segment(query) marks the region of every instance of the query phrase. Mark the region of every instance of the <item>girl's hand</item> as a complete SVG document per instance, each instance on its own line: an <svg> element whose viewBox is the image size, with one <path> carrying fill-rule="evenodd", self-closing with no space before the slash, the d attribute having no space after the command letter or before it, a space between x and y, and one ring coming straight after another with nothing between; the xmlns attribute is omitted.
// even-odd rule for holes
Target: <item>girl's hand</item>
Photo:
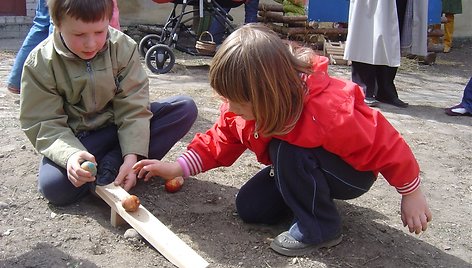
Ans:
<svg viewBox="0 0 472 268"><path fill-rule="evenodd" d="M134 171L133 170L133 165L136 164L137 160L137 155L133 154L129 154L124 157L124 161L119 170L119 172L114 182L115 185L120 185L124 190L128 191L136 185L137 181L136 175Z"/></svg>
<svg viewBox="0 0 472 268"><path fill-rule="evenodd" d="M66 169L67 173L67 177L72 184L76 187L80 187L86 183L95 181L95 177L89 172L81 168L80 164L87 160L96 164L95 159L93 155L86 151L79 151L70 156L67 162Z"/></svg>
<svg viewBox="0 0 472 268"><path fill-rule="evenodd" d="M411 193L407 195L402 195L401 206L401 218L404 226L408 226L410 232L418 234L427 229L428 222L432 220L432 214L429 208L425 197L422 192L420 188Z"/></svg>
<svg viewBox="0 0 472 268"><path fill-rule="evenodd" d="M170 163L157 160L149 159L145 159L147 160L142 160L137 163L133 166L133 169L137 175L138 178L144 178L144 181L148 181L152 177L157 176L161 177L166 180L172 179L176 177L183 176L183 171L180 165L176 162Z"/></svg>

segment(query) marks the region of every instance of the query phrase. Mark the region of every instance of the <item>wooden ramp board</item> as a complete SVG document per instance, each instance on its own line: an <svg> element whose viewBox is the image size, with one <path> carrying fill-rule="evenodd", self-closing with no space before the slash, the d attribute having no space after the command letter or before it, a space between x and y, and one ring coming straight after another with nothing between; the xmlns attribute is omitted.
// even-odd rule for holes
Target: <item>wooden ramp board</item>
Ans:
<svg viewBox="0 0 472 268"><path fill-rule="evenodd" d="M111 208L111 219L114 226L120 217L135 229L139 233L168 260L178 267L186 268L187 267L207 267L209 264L191 248L186 244L143 206L141 204L136 212L126 212L122 206L120 201L130 195L124 189L111 183L111 184L96 187L96 192Z"/></svg>

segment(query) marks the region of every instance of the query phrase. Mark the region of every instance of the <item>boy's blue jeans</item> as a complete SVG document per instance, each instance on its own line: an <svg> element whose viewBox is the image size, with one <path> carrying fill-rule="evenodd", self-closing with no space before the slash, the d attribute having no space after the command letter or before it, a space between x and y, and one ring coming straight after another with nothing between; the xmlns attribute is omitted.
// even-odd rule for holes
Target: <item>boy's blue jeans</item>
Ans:
<svg viewBox="0 0 472 268"><path fill-rule="evenodd" d="M249 23L258 22L258 20L257 16L259 0L246 0L245 5L244 3L245 11L245 24ZM213 39L216 44L221 44L224 38L225 30L225 25L221 23L217 20L213 18L209 28L209 32L213 35ZM226 12L227 13L232 9L230 8L223 7L223 8Z"/></svg>
<svg viewBox="0 0 472 268"><path fill-rule="evenodd" d="M330 240L338 236L341 231L341 219L333 199L347 200L358 197L367 192L376 179L373 173L357 171L337 156L321 148L303 148L292 145L284 141L273 139L270 144L270 156L273 166L262 170L241 187L236 199L237 212L243 221L253 223L274 224L292 215L293 219L289 232L298 241L310 244L316 244ZM272 168L274 172L273 178L269 175Z"/></svg>
<svg viewBox="0 0 472 268"><path fill-rule="evenodd" d="M15 61L8 78L7 85L16 89L20 89L21 78L23 66L25 61L31 50L37 46L41 42L48 37L51 32L52 34L53 26L50 22L50 18L47 6L46 5L46 0L38 0L38 3L35 16L33 20L33 24L28 33L22 45L17 54Z"/></svg>
<svg viewBox="0 0 472 268"><path fill-rule="evenodd" d="M472 76L471 78L466 86L464 90L463 97L461 103L463 107L468 111L466 112L472 113Z"/></svg>
<svg viewBox="0 0 472 268"><path fill-rule="evenodd" d="M162 159L167 152L188 132L195 121L198 113L196 105L192 99L188 97L180 96L166 99L159 102L151 103L151 110L153 113L150 126L150 134L149 159ZM71 204L79 200L83 197L89 194L94 187L93 183L89 183L85 184L80 187L76 187L71 183L67 177L67 171L47 158L43 157L39 170L38 183L38 187L41 194L52 204L60 206ZM122 155L117 135L117 129L115 125L89 132L80 139L80 140L90 153L94 155L99 167L106 161L108 165L113 165L114 170L118 170L123 162Z"/></svg>

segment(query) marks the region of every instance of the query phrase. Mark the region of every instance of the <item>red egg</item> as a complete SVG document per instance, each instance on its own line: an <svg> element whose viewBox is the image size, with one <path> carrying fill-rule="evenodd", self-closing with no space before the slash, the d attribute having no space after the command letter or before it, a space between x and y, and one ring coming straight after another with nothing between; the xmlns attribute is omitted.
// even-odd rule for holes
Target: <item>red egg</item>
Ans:
<svg viewBox="0 0 472 268"><path fill-rule="evenodd" d="M169 180L166 181L165 186L165 190L170 193L174 193L178 191L182 188L184 181L185 180L181 177L176 177L176 178Z"/></svg>

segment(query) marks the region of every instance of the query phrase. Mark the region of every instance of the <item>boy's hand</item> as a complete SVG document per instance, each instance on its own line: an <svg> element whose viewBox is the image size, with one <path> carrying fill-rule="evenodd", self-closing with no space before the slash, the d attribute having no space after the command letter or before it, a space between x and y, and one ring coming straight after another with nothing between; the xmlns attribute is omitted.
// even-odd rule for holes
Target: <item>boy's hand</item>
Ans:
<svg viewBox="0 0 472 268"><path fill-rule="evenodd" d="M147 160L142 160L137 163L133 166L133 170L137 173L137 178L144 178L144 181L148 181L152 177L157 176L161 177L166 180L169 180L174 178L183 176L183 171L180 165L176 162L170 163L157 160L149 159L145 159Z"/></svg>
<svg viewBox="0 0 472 268"><path fill-rule="evenodd" d="M404 226L408 226L410 232L418 234L427 229L428 222L432 220L432 214L429 208L425 197L422 192L420 188L411 193L407 195L402 195L401 206L401 218Z"/></svg>
<svg viewBox="0 0 472 268"><path fill-rule="evenodd" d="M85 161L89 161L97 164L93 155L86 151L79 151L70 156L67 162L67 166L66 168L67 172L67 176L70 181L75 187L79 187L83 185L88 182L92 182L95 181L95 177L90 172L85 170L80 167L81 163Z"/></svg>
<svg viewBox="0 0 472 268"><path fill-rule="evenodd" d="M129 154L124 157L124 161L120 168L119 172L114 182L115 185L120 185L124 190L128 191L135 186L137 181L135 172L133 170L133 166L137 161L137 155L133 154Z"/></svg>

